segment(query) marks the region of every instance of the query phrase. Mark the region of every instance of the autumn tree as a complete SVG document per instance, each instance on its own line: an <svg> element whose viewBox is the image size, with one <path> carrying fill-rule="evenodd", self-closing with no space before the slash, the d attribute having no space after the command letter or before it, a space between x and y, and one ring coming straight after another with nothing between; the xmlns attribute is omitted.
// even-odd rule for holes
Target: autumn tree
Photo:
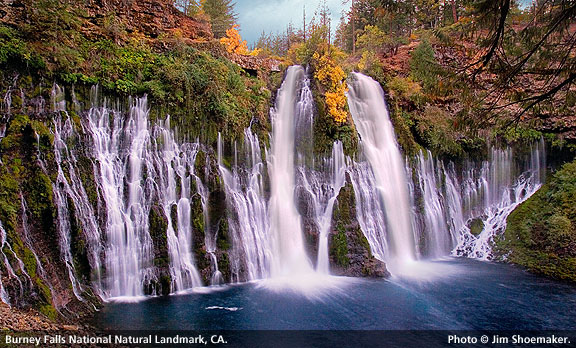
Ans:
<svg viewBox="0 0 576 348"><path fill-rule="evenodd" d="M246 41L242 39L238 29L239 26L236 24L226 31L226 36L220 39L220 41L226 48L229 53L234 53L244 55L250 55L255 56L259 54L261 50L256 48L252 51L248 50Z"/></svg>

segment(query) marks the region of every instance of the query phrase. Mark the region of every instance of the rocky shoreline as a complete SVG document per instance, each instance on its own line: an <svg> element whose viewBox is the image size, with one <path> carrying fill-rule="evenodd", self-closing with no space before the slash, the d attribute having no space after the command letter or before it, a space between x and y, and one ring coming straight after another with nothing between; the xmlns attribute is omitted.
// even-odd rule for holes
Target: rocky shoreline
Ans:
<svg viewBox="0 0 576 348"><path fill-rule="evenodd" d="M41 332L59 332L63 331L72 332L78 332L89 331L88 327L76 325L55 322L49 319L39 312L32 309L24 310L13 308L3 303L0 303L0 332L22 332L26 331Z"/></svg>

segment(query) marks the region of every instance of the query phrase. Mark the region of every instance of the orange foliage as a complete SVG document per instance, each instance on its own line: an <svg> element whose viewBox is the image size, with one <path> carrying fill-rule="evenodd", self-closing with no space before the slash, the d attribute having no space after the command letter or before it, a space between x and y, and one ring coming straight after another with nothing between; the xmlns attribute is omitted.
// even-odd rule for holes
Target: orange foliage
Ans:
<svg viewBox="0 0 576 348"><path fill-rule="evenodd" d="M226 37L220 38L220 42L227 47L226 48L229 53L235 53L245 55L247 55L249 52L247 48L247 42L242 39L237 29L239 25L235 24L232 28L226 30Z"/></svg>
<svg viewBox="0 0 576 348"><path fill-rule="evenodd" d="M226 48L229 53L234 53L238 54L243 55L257 56L261 50L257 49L250 51L248 50L246 41L242 39L240 34L237 29L239 25L235 24L232 28L226 30L226 37L221 38L220 41Z"/></svg>

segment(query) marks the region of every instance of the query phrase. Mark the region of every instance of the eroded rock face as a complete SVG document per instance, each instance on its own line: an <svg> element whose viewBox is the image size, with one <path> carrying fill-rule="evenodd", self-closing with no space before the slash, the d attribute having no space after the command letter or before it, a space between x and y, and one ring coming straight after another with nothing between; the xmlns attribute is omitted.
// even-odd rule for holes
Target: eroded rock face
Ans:
<svg viewBox="0 0 576 348"><path fill-rule="evenodd" d="M387 269L385 263L377 259L372 255L368 241L361 230L360 226L355 217L356 213L355 208L355 197L350 178L347 176L347 183L341 190L334 210L333 219L333 227L329 237L330 253L330 265L332 273L339 275L358 277L388 277L390 274Z"/></svg>
<svg viewBox="0 0 576 348"><path fill-rule="evenodd" d="M121 26L123 25L128 33L137 31L152 38L156 38L167 32L178 33L182 38L202 41L211 39L213 36L208 23L198 21L186 16L174 7L171 1L165 0L89 0L86 5L87 20L98 28L106 27L106 21L110 22L112 20Z"/></svg>
<svg viewBox="0 0 576 348"><path fill-rule="evenodd" d="M65 12L74 9L81 18L81 30L89 37L108 37L121 41L126 34L140 33L149 38L155 39L160 37L164 34L171 34L184 40L201 41L207 41L213 38L209 24L186 16L173 6L172 2L168 0L91 0L84 1L73 0L67 0L54 8ZM36 2L32 0L0 0L0 22L13 27L17 27L23 23L27 23L37 13Z"/></svg>

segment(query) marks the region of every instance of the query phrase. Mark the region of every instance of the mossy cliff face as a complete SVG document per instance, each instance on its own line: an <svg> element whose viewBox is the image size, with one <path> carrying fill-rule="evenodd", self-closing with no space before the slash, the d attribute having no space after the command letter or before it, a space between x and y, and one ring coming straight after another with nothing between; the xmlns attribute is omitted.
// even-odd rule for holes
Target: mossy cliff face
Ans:
<svg viewBox="0 0 576 348"><path fill-rule="evenodd" d="M576 161L565 165L552 176L548 182L535 194L521 205L508 217L506 233L495 243L498 259L518 264L533 272L559 279L576 282Z"/></svg>
<svg viewBox="0 0 576 348"><path fill-rule="evenodd" d="M7 241L12 250L6 245L2 251L7 257L21 283L11 277L3 280L14 304L24 306L34 306L50 318L55 319L60 313L65 314L69 310L81 313L87 310L87 305L78 302L72 293L65 266L60 258L56 220L56 209L54 202L52 183L55 178L55 166L53 150L53 137L46 125L49 121L37 115L32 118L23 114L13 114L7 126L6 133L0 144L0 154L2 163L0 170L0 217L7 235ZM72 224L72 248L78 256L82 254L82 243L77 236L80 232L76 225ZM74 260L82 269L83 259L79 257ZM23 261L24 270L19 267L17 258ZM83 297L90 298L90 293L84 293ZM2 268L2 274L7 275L6 270Z"/></svg>
<svg viewBox="0 0 576 348"><path fill-rule="evenodd" d="M219 272L220 271L225 282L231 282L231 272L229 258L229 253L231 246L228 233L226 202L222 179L219 172L216 156L212 148L205 147L198 154L196 160L196 172L207 191L207 214L208 220L206 219L202 204L200 195L196 194L193 199L192 204L193 228L194 228L193 245L198 269L202 277L204 284L210 285L212 276L216 270L209 252L207 244L207 240L214 244L215 250L211 250L216 258Z"/></svg>
<svg viewBox="0 0 576 348"><path fill-rule="evenodd" d="M347 175L347 183L341 190L338 196L337 201L333 214L333 226L329 236L329 251L331 272L335 274L349 276L374 277L388 277L389 274L384 263L378 260L372 255L368 241L364 235L356 219L355 202L354 191L352 187L350 178Z"/></svg>

